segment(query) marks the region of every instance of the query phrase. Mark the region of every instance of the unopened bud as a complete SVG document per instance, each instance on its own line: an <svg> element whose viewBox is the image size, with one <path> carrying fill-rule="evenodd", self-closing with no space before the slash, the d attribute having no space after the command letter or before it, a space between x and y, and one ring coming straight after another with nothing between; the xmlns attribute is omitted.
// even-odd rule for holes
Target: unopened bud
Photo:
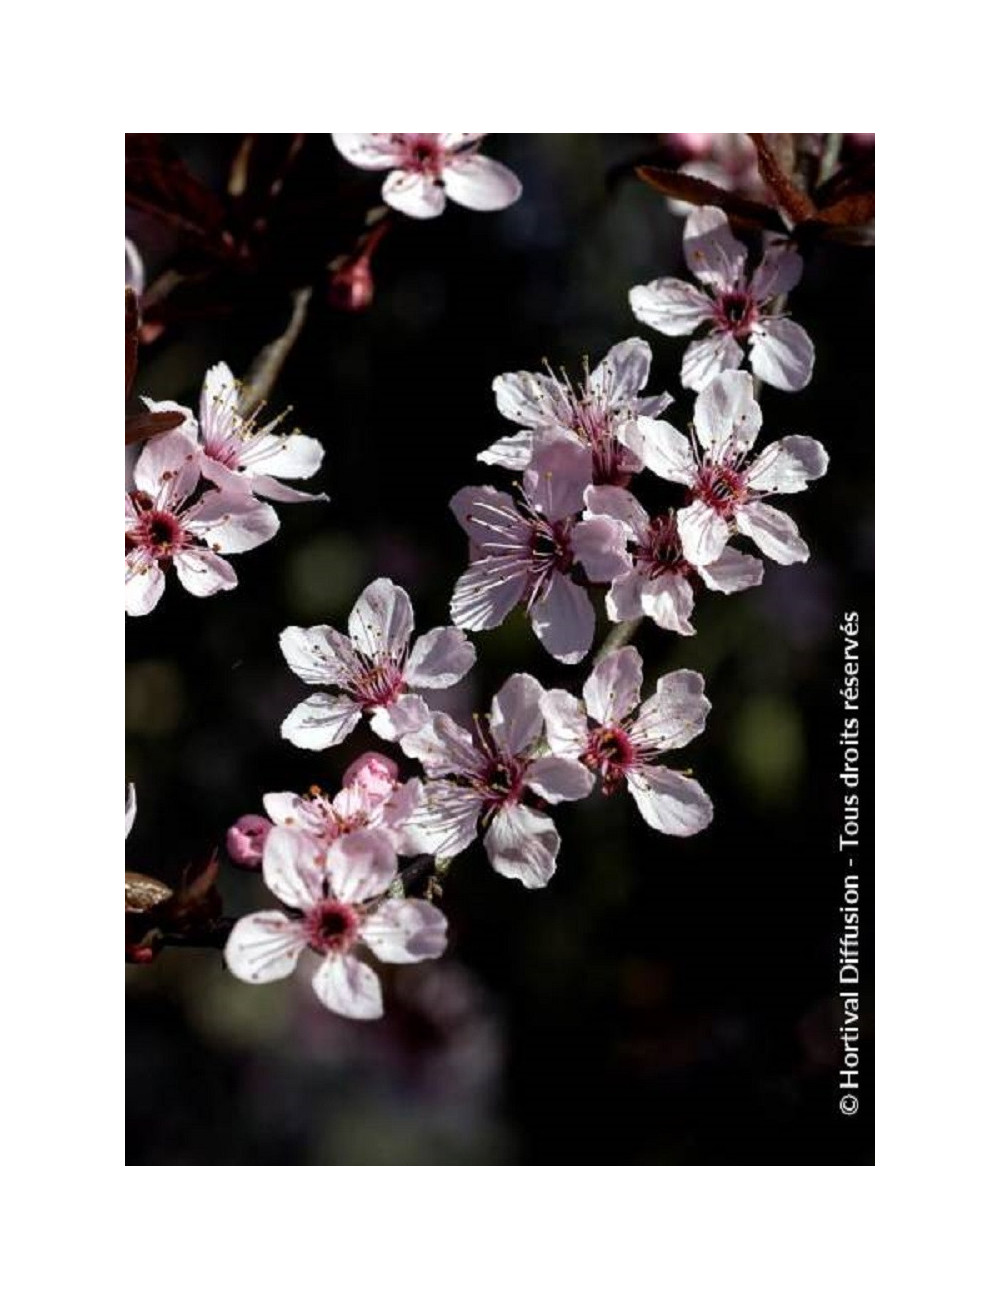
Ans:
<svg viewBox="0 0 1000 1300"><path fill-rule="evenodd" d="M264 845L268 834L273 827L272 823L265 817L254 814L243 815L228 831L226 839L227 852L233 864L250 869L259 868L262 862Z"/></svg>
<svg viewBox="0 0 1000 1300"><path fill-rule="evenodd" d="M329 302L335 308L347 311L359 311L369 307L374 295L374 284L369 260L366 255L351 261L346 261L341 265L332 267L328 291Z"/></svg>

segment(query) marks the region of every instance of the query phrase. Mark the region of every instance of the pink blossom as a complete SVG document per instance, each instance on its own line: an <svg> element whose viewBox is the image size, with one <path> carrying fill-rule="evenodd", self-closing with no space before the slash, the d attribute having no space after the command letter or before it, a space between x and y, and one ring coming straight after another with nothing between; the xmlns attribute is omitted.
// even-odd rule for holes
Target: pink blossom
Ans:
<svg viewBox="0 0 1000 1300"><path fill-rule="evenodd" d="M555 870L560 838L551 818L531 804L543 801L551 804L585 797L592 787L592 774L574 758L540 754L543 724L539 708L544 690L532 676L517 673L509 679L493 699L489 720L477 719L478 734L474 737L445 714L435 713L429 725L400 739L404 752L420 761L431 779L424 786L424 801L414 827L424 850L446 860L454 857L475 840L481 826L485 829L484 847L494 870L533 889L546 885Z"/></svg>
<svg viewBox="0 0 1000 1300"><path fill-rule="evenodd" d="M767 557L783 565L808 560L809 551L790 516L765 503L771 495L799 492L826 472L829 457L820 442L804 436L789 436L767 446L757 457L747 459L762 425L762 412L753 395L753 381L745 371L728 371L717 377L697 397L694 410L695 437L690 439L665 421L639 420L624 434L649 469L664 479L688 486L692 502L677 513L677 526L685 560L696 566L714 565L722 556L732 531L747 535Z"/></svg>
<svg viewBox="0 0 1000 1300"><path fill-rule="evenodd" d="M685 745L703 731L710 704L704 694L704 681L698 673L682 669L659 678L654 694L640 705L643 665L638 651L631 646L606 654L597 664L583 687L583 702L564 690L549 690L540 701L549 746L554 754L578 760L600 777L605 795L625 784L645 821L658 832L687 837L704 829L713 818L712 803L698 782L661 765L658 760L667 752Z"/></svg>
<svg viewBox="0 0 1000 1300"><path fill-rule="evenodd" d="M240 817L227 831L226 844L227 853L234 864L252 869L260 866L263 858L263 851L267 836L273 828L272 822L266 818L256 814L248 814Z"/></svg>
<svg viewBox="0 0 1000 1300"><path fill-rule="evenodd" d="M383 834L363 829L337 839L327 850L318 850L314 839L294 829L276 828L267 836L263 858L263 879L273 894L296 914L293 918L278 910L263 911L241 918L232 930L225 949L226 964L235 976L250 983L270 982L290 976L303 953L310 951L321 958L311 981L319 1000L329 1009L350 1018L373 1019L382 1016L381 986L377 974L354 954L362 943L381 961L406 964L440 956L446 947L446 918L435 906L421 900L385 897L396 876L396 857Z"/></svg>
<svg viewBox="0 0 1000 1300"><path fill-rule="evenodd" d="M285 791L264 795L264 806L274 825L294 828L306 833L326 847L340 837L361 829L375 830L385 835L394 852L409 856L423 851L413 840L409 828L422 800L422 783L414 777L402 783L395 774L390 781L374 774L373 759L395 770L396 765L381 755L366 755L363 760L365 767L356 773L357 762L345 774L342 789L333 797L314 785L305 797Z"/></svg>
<svg viewBox="0 0 1000 1300"><path fill-rule="evenodd" d="M561 381L551 374L512 372L498 376L493 384L498 410L508 419L522 426L518 433L502 438L477 457L480 461L519 471L531 467L536 435L559 433L582 443L592 454L592 482L625 485L642 466L618 438L619 431L639 414L655 418L673 401L669 395L638 397L648 380L651 357L649 345L640 339L631 338L613 346L598 366L577 387L564 375Z"/></svg>
<svg viewBox="0 0 1000 1300"><path fill-rule="evenodd" d="M332 138L339 152L356 166L368 170L390 170L381 192L386 204L409 216L422 219L439 216L444 209L446 197L462 206L478 211L493 211L508 207L520 197L523 188L517 177L506 167L477 153L484 134L454 133L334 134Z"/></svg>
<svg viewBox="0 0 1000 1300"><path fill-rule="evenodd" d="M202 474L223 490L250 493L272 500L289 503L328 500L327 495L302 492L278 481L282 478L303 479L317 473L325 453L319 441L295 431L278 432L283 418L279 416L258 428L255 415L241 415L239 408L240 387L226 363L218 363L206 373L200 398L199 423L189 409L172 402L143 401L151 411L177 410L187 417L183 428L189 435L200 438L200 464Z"/></svg>
<svg viewBox="0 0 1000 1300"><path fill-rule="evenodd" d="M364 713L369 713L372 729L384 740L393 740L403 732L421 726L430 717L427 705L412 690L448 688L462 679L475 661L475 650L464 633L453 627L439 627L421 636L410 646L414 624L412 607L406 591L382 577L365 588L348 618L348 637L326 625L307 628L290 627L281 632L280 645L290 668L307 684L336 686L339 693L316 692L291 711L282 725L282 736L302 748L320 750L339 744L354 728Z"/></svg>
<svg viewBox="0 0 1000 1300"><path fill-rule="evenodd" d="M172 563L183 586L195 596L206 596L235 587L238 579L231 565L219 554L245 552L269 540L278 531L279 520L271 507L245 494L211 490L189 505L199 481L199 456L197 447L182 429L150 439L141 452L134 470L135 490L126 494L125 511L126 565L126 613L143 616L153 609L163 593L166 571Z"/></svg>
<svg viewBox="0 0 1000 1300"><path fill-rule="evenodd" d="M682 364L682 384L699 392L722 371L740 366L748 345L751 369L760 380L785 391L796 391L807 385L813 372L814 350L810 338L801 327L776 310L774 301L796 286L802 274L802 259L787 241L770 242L759 266L748 282L745 273L747 248L732 235L726 214L714 206L695 209L685 221L684 252L690 270L705 287L705 291L670 276L630 290L630 303L636 316L652 328L671 337L690 334L703 324L710 326L706 336L688 345Z"/></svg>
<svg viewBox="0 0 1000 1300"><path fill-rule="evenodd" d="M699 577L707 588L729 594L761 584L764 564L755 557L745 555L727 545L714 563L696 567L684 557L674 509L652 519L634 496L623 487L595 486L586 489L586 517L605 516L620 520L632 545L633 569L613 581L605 599L609 618L616 623L647 615L663 629L686 635L695 634L690 619L694 603L692 580Z"/></svg>
<svg viewBox="0 0 1000 1300"><path fill-rule="evenodd" d="M451 509L470 538L470 566L457 582L451 604L451 614L457 626L477 631L497 627L519 603L525 606L535 632L549 653L564 663L579 663L592 643L596 617L589 596L573 574L577 564L589 580L606 583L630 569L623 526L612 519L577 520L591 473L591 452L581 443L545 431L536 435L531 469L525 470L520 500L488 486L463 488L451 501Z"/></svg>

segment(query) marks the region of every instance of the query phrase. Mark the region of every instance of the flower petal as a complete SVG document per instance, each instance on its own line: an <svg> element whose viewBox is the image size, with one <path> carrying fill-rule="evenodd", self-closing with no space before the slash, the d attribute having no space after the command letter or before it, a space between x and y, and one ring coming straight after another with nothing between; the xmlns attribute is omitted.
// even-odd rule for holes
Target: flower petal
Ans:
<svg viewBox="0 0 1000 1300"><path fill-rule="evenodd" d="M524 593L527 576L527 565L513 560L487 558L474 561L457 581L450 604L451 617L458 627L474 631L481 631L498 627L517 605Z"/></svg>
<svg viewBox="0 0 1000 1300"><path fill-rule="evenodd" d="M668 336L680 336L690 334L704 321L712 317L713 307L711 300L696 287L676 278L666 277L630 289L629 302L636 317L651 328Z"/></svg>
<svg viewBox="0 0 1000 1300"><path fill-rule="evenodd" d="M727 594L738 592L760 584L763 580L764 568L762 561L758 557L747 555L730 546L725 546L718 560L699 569L700 575L709 589Z"/></svg>
<svg viewBox="0 0 1000 1300"><path fill-rule="evenodd" d="M646 582L636 568L632 572L614 581L606 594L605 601L606 611L610 620L614 622L621 622L644 616L640 598Z"/></svg>
<svg viewBox="0 0 1000 1300"><path fill-rule="evenodd" d="M574 526L570 535L570 543L574 559L581 564L588 578L595 582L608 582L629 572L632 567L632 562L627 552L627 536L624 525L615 519L603 516L596 516L583 520Z"/></svg>
<svg viewBox="0 0 1000 1300"><path fill-rule="evenodd" d="M182 428L148 439L136 462L133 476L137 488L148 495L159 505L176 505L187 499L195 489L200 475L198 446ZM168 409L177 409L174 404L146 404L152 407L164 406Z"/></svg>
<svg viewBox="0 0 1000 1300"><path fill-rule="evenodd" d="M622 523L628 536L632 541L636 541L644 535L649 525L649 517L645 510L633 494L624 488L610 485L590 486L585 493L586 517L603 516L617 520Z"/></svg>
<svg viewBox="0 0 1000 1300"><path fill-rule="evenodd" d="M319 470L324 457L323 444L313 437L297 433L282 434L260 434L252 443L252 459L247 467L254 474L261 473L282 478L298 479L311 477Z"/></svg>
<svg viewBox="0 0 1000 1300"><path fill-rule="evenodd" d="M348 630L351 641L357 650L371 660L389 659L397 663L401 662L409 646L414 624L412 606L406 591L386 578L380 578L369 584L362 592L349 615Z"/></svg>
<svg viewBox="0 0 1000 1300"><path fill-rule="evenodd" d="M165 576L158 564L141 553L136 553L131 557L126 557L125 576L125 605L126 613L132 616L140 616L148 614L158 603L163 593L165 585Z"/></svg>
<svg viewBox="0 0 1000 1300"><path fill-rule="evenodd" d="M317 692L291 710L281 725L281 737L301 748L318 751L338 745L353 731L362 716L361 709L349 696Z"/></svg>
<svg viewBox="0 0 1000 1300"><path fill-rule="evenodd" d="M763 381L783 391L799 391L808 384L812 376L815 354L811 339L803 328L789 318L773 318L760 321L753 331L750 347L750 361L753 372Z"/></svg>
<svg viewBox="0 0 1000 1300"><path fill-rule="evenodd" d="M601 399L606 407L615 408L632 405L648 380L652 354L649 344L638 338L632 337L613 346L602 361L589 375L588 391Z"/></svg>
<svg viewBox="0 0 1000 1300"><path fill-rule="evenodd" d="M419 695L404 693L388 704L373 709L369 717L369 724L376 735L387 741L397 741L404 735L422 728L430 722L431 714L427 704Z"/></svg>
<svg viewBox="0 0 1000 1300"><path fill-rule="evenodd" d="M184 522L189 531L203 539L212 549L225 553L243 553L259 546L277 534L280 520L272 507L246 494L218 491L214 489L205 493L184 517Z"/></svg>
<svg viewBox="0 0 1000 1300"><path fill-rule="evenodd" d="M703 732L711 705L704 693L704 680L699 673L689 670L679 670L665 675L658 680L655 693L642 705L632 731L633 739L638 743L662 752L682 747Z"/></svg>
<svg viewBox="0 0 1000 1300"><path fill-rule="evenodd" d="M306 911L323 897L323 854L313 837L296 828L276 826L265 839L262 865L265 884L277 898L288 906Z"/></svg>
<svg viewBox="0 0 1000 1300"><path fill-rule="evenodd" d="M462 728L447 714L436 712L428 725L419 731L405 734L399 742L404 753L422 764L429 776L438 777L449 775L475 775L483 765L485 759L469 733Z"/></svg>
<svg viewBox="0 0 1000 1300"><path fill-rule="evenodd" d="M756 439L762 424L761 408L754 397L752 377L746 371L728 370L717 376L700 392L695 402L694 415L695 431L700 442L713 460L721 460L726 450L743 452L749 449Z"/></svg>
<svg viewBox="0 0 1000 1300"><path fill-rule="evenodd" d="M192 547L174 555L174 563L179 581L190 594L204 598L223 590L232 590L237 584L237 575L231 564L221 556L204 547Z"/></svg>
<svg viewBox="0 0 1000 1300"><path fill-rule="evenodd" d="M524 780L531 790L549 803L553 804L585 798L593 788L594 776L583 764L565 756L549 755L538 759L531 763L526 770Z"/></svg>
<svg viewBox="0 0 1000 1300"><path fill-rule="evenodd" d="M535 436L531 466L523 474L523 487L526 498L534 509L548 520L555 522L573 515L582 509L584 492L592 477L592 454L590 448L577 439L555 431L539 431Z"/></svg>
<svg viewBox="0 0 1000 1300"><path fill-rule="evenodd" d="M326 857L326 877L332 894L341 901L348 903L362 903L385 892L396 876L397 860L390 838L386 831L375 828L363 828L338 837L329 847Z"/></svg>
<svg viewBox="0 0 1000 1300"><path fill-rule="evenodd" d="M475 648L462 631L455 627L439 627L418 637L414 644L405 668L404 677L407 683L414 687L428 689L440 689L450 687L462 679L474 664L476 657Z"/></svg>
<svg viewBox="0 0 1000 1300"><path fill-rule="evenodd" d="M683 635L694 635L695 630L690 621L694 603L694 597L690 582L680 574L668 573L647 581L644 585L640 597L642 611L647 615L661 628Z"/></svg>
<svg viewBox="0 0 1000 1300"><path fill-rule="evenodd" d="M703 283L717 290L725 291L736 287L743 274L747 253L745 246L732 235L726 214L718 207L696 207L686 219L683 241L684 255L691 272Z"/></svg>
<svg viewBox="0 0 1000 1300"><path fill-rule="evenodd" d="M787 514L762 502L752 502L737 509L735 516L736 525L740 532L751 538L763 553L777 563L785 565L806 561L809 557L809 548L799 534L796 524Z"/></svg>
<svg viewBox="0 0 1000 1300"><path fill-rule="evenodd" d="M768 445L747 470L746 483L756 491L789 494L804 490L809 482L823 476L828 468L829 457L822 444L810 437L793 435Z"/></svg>
<svg viewBox="0 0 1000 1300"><path fill-rule="evenodd" d="M699 500L677 512L676 520L683 553L688 562L698 566L711 564L718 559L729 537L729 527L725 519L705 503Z"/></svg>
<svg viewBox="0 0 1000 1300"><path fill-rule="evenodd" d="M494 739L502 752L510 756L515 756L529 749L542 735L543 721L539 708L543 689L538 681L528 674L519 673L510 676L493 698L490 714L490 728Z"/></svg>
<svg viewBox="0 0 1000 1300"><path fill-rule="evenodd" d="M583 688L583 696L589 716L602 725L617 722L638 708L642 684L643 666L640 654L634 646L626 646L603 656L594 667Z"/></svg>
<svg viewBox="0 0 1000 1300"><path fill-rule="evenodd" d="M345 158L357 167L370 170L384 170L397 166L405 156L405 145L393 135L388 133L373 133L363 134L333 133L332 138L336 147Z"/></svg>
<svg viewBox="0 0 1000 1300"><path fill-rule="evenodd" d="M507 419L531 429L564 425L572 415L563 386L551 376L527 371L503 373L494 379L492 386L499 411Z"/></svg>
<svg viewBox="0 0 1000 1300"><path fill-rule="evenodd" d="M231 973L241 980L252 983L267 983L285 978L291 974L306 943L302 924L274 909L249 915L238 920L231 931L224 950L225 961Z"/></svg>
<svg viewBox="0 0 1000 1300"><path fill-rule="evenodd" d="M792 289L799 283L803 269L803 258L789 242L780 240L772 243L767 247L760 264L752 276L749 287L750 294L759 303L764 303Z"/></svg>
<svg viewBox="0 0 1000 1300"><path fill-rule="evenodd" d="M557 572L552 577L548 590L543 598L532 605L529 612L530 620L537 636L549 653L560 662L571 664L577 663L586 655L592 643L596 620L589 594L565 575Z"/></svg>
<svg viewBox="0 0 1000 1300"><path fill-rule="evenodd" d="M506 208L518 200L522 192L521 182L515 174L503 165L478 153L469 153L452 158L443 170L444 189L448 197L462 206L477 211L493 211Z"/></svg>
<svg viewBox="0 0 1000 1300"><path fill-rule="evenodd" d="M411 963L441 957L447 946L447 919L439 909L428 902L416 899L388 899L362 923L360 934L364 942L380 960L393 963Z"/></svg>
<svg viewBox="0 0 1000 1300"><path fill-rule="evenodd" d="M652 420L647 417L638 417L624 432L621 439L639 456L646 468L668 481L689 485L693 484L697 474L697 466L689 438L666 421Z"/></svg>
<svg viewBox="0 0 1000 1300"><path fill-rule="evenodd" d="M526 542L530 534L530 526L517 509L511 495L488 486L469 487L459 490L451 499L449 507L468 536L477 556L489 553L490 548L500 544L512 544L521 538Z"/></svg>
<svg viewBox="0 0 1000 1300"><path fill-rule="evenodd" d="M526 888L540 888L547 884L556 869L556 857L560 844L560 838L552 820L547 816L521 805L511 805L500 808L484 837L484 846L492 866L502 876L519 880Z"/></svg>
<svg viewBox="0 0 1000 1300"><path fill-rule="evenodd" d="M543 716L548 744L553 753L562 757L577 758L587 750L589 730L586 710L581 700L561 688L545 691L539 705Z"/></svg>
<svg viewBox="0 0 1000 1300"><path fill-rule="evenodd" d="M687 348L682 360L681 381L684 386L698 392L704 389L713 379L726 370L739 368L743 360L743 349L730 334L719 331L712 331L705 338L693 341Z"/></svg>
<svg viewBox="0 0 1000 1300"><path fill-rule="evenodd" d="M528 467L531 461L533 445L533 432L528 428L498 440L485 450L477 455L477 461L516 471L520 471Z"/></svg>
<svg viewBox="0 0 1000 1300"><path fill-rule="evenodd" d="M213 366L206 372L201 390L199 411L202 439L207 448L212 449L232 435L240 424L237 406L238 391L236 381L228 365L223 361Z"/></svg>
<svg viewBox="0 0 1000 1300"><path fill-rule="evenodd" d="M424 798L409 829L419 852L431 853L440 859L451 860L476 839L482 803L482 797L474 790L458 786L447 780L431 780L424 785Z"/></svg>
<svg viewBox="0 0 1000 1300"><path fill-rule="evenodd" d="M382 187L382 197L389 206L411 217L419 219L429 219L440 215L446 204L445 190L432 176L417 172L398 170L390 173Z"/></svg>
<svg viewBox="0 0 1000 1300"><path fill-rule="evenodd" d="M349 952L327 956L317 969L312 981L313 988L321 1003L332 1011L349 1018L367 1020L381 1018L383 1007L380 981L372 969Z"/></svg>
<svg viewBox="0 0 1000 1300"><path fill-rule="evenodd" d="M357 655L352 644L346 636L325 624L306 628L292 626L285 628L280 635L279 642L283 654L291 670L307 684L347 686L358 665Z"/></svg>
<svg viewBox="0 0 1000 1300"><path fill-rule="evenodd" d="M709 825L714 815L711 800L698 782L664 767L645 766L627 771L626 781L642 817L653 829L665 834L686 837L699 832Z"/></svg>

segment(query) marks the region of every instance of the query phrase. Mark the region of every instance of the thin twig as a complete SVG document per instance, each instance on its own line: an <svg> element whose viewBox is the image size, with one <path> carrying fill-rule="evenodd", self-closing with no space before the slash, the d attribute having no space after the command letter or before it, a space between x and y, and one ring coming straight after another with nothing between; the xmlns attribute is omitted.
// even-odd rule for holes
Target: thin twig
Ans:
<svg viewBox="0 0 1000 1300"><path fill-rule="evenodd" d="M251 366L240 394L240 414L250 415L259 409L267 400L285 362L301 333L306 319L308 306L312 293L311 287L305 287L294 292L292 296L293 308L288 326L280 336L261 349Z"/></svg>

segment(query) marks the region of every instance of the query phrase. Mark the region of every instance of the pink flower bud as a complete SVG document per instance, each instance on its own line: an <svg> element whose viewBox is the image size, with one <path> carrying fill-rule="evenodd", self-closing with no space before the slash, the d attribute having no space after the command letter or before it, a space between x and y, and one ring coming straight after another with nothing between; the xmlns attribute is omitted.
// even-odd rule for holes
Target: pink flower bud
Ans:
<svg viewBox="0 0 1000 1300"><path fill-rule="evenodd" d="M711 133L670 133L667 138L675 150L686 160L700 159L708 156L712 153L715 136Z"/></svg>
<svg viewBox="0 0 1000 1300"><path fill-rule="evenodd" d="M241 817L227 832L226 844L228 855L235 865L251 869L261 867L264 844L268 834L273 827L271 822L265 817L254 814L248 814Z"/></svg>
<svg viewBox="0 0 1000 1300"><path fill-rule="evenodd" d="M362 256L356 260L348 262L332 271L328 289L330 305L341 310L358 311L367 308L373 299L374 291L374 283L368 256Z"/></svg>
<svg viewBox="0 0 1000 1300"><path fill-rule="evenodd" d="M353 762L343 775L343 786L359 785L368 795L378 798L388 797L396 786L398 779L398 766L392 759L376 752L366 752Z"/></svg>

